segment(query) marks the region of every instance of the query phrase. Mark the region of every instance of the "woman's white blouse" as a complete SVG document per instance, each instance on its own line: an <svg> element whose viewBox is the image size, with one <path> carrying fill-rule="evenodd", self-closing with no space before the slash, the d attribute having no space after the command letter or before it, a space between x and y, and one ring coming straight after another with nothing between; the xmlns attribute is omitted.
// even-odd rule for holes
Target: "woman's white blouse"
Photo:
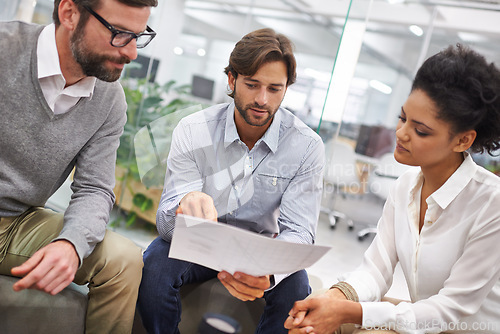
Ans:
<svg viewBox="0 0 500 334"><path fill-rule="evenodd" d="M474 163L469 155L465 153L465 160L445 184L427 199L428 207L423 228L419 234L420 193L423 179L420 170L411 170L400 177L391 191L378 224L378 233L366 253L362 264L355 271L339 278L353 285L362 303L364 327L390 327L401 333L471 332L500 333L500 178ZM391 286L395 266L399 261L406 279L412 303L404 302L396 306L386 302L379 302Z"/></svg>

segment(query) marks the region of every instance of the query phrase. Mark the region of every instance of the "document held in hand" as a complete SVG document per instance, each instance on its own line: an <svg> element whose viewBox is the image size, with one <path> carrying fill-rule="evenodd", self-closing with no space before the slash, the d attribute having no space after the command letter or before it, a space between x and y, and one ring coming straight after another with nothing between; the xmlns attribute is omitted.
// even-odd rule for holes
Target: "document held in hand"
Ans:
<svg viewBox="0 0 500 334"><path fill-rule="evenodd" d="M253 276L261 276L273 274L286 274L310 267L324 255L331 247L293 243L267 237L229 225L180 214L176 218L176 222L170 249L169 257L192 262L219 271L224 270L232 274L238 271Z"/></svg>

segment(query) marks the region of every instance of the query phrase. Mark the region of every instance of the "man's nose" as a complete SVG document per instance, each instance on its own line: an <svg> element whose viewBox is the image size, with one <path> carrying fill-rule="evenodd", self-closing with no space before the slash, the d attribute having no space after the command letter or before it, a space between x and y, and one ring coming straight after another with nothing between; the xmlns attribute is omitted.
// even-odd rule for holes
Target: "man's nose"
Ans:
<svg viewBox="0 0 500 334"><path fill-rule="evenodd" d="M255 99L255 102L260 106L264 106L267 104L268 100L268 93L266 89L264 88L262 88L258 93Z"/></svg>
<svg viewBox="0 0 500 334"><path fill-rule="evenodd" d="M131 60L135 60L136 59L138 55L137 50L137 43L136 39L132 39L128 44L120 48L120 53L121 55L126 57Z"/></svg>

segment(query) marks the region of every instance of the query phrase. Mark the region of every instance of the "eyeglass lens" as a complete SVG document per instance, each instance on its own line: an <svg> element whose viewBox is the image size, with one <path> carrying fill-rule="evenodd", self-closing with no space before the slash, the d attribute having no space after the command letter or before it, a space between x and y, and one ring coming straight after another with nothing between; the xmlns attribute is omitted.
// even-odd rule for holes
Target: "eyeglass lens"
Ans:
<svg viewBox="0 0 500 334"><path fill-rule="evenodd" d="M126 45L133 39L137 36L137 47L140 48L145 46L152 40L153 36L147 34L143 35L138 35L138 36L134 34L125 32L123 32L115 35L112 41L112 45L118 47L124 46Z"/></svg>

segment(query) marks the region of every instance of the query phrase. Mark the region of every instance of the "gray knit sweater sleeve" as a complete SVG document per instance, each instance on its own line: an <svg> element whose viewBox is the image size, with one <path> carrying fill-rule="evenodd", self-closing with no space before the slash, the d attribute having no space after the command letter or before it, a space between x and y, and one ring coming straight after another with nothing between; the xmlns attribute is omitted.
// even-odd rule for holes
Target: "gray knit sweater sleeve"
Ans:
<svg viewBox="0 0 500 334"><path fill-rule="evenodd" d="M98 242L102 241L109 218L109 214L114 203L115 197L113 190L115 183L115 174L116 152L126 119L126 104L121 87L117 89L113 89L109 97L115 101L109 116L98 130L83 147L76 157L74 178L71 187L73 194L68 207L64 214L64 226L58 239L66 239L72 242L77 250L81 260L90 254ZM101 108L98 104L91 108ZM99 89L99 84L95 90Z"/></svg>

